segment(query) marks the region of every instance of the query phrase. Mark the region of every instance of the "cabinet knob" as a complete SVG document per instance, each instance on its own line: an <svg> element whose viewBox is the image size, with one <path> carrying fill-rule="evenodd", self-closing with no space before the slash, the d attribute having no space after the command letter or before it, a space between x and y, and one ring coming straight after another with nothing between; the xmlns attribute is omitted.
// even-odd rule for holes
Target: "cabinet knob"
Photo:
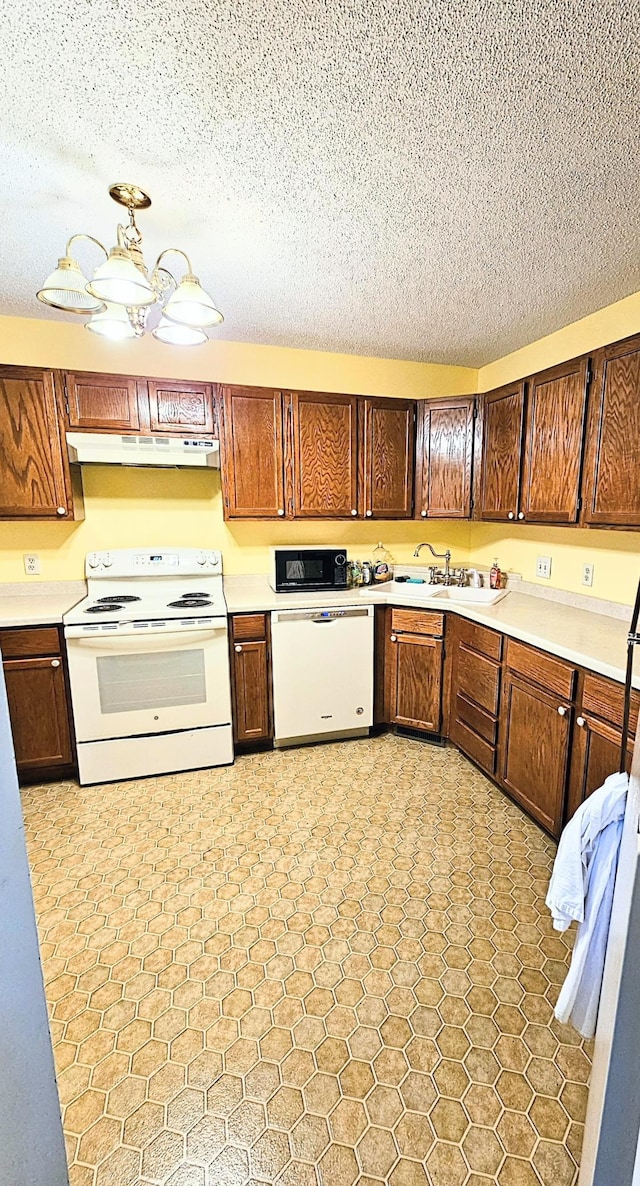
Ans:
<svg viewBox="0 0 640 1186"><path fill-rule="evenodd" d="M524 520L525 516L523 512L522 511L518 513L518 519L520 520Z"/></svg>
<svg viewBox="0 0 640 1186"><path fill-rule="evenodd" d="M60 506L56 508L56 511L57 515L62 516L67 514L67 508L65 507Z"/></svg>
<svg viewBox="0 0 640 1186"><path fill-rule="evenodd" d="M558 714L562 717L566 716L567 712L567 708L565 706L561 705L560 705L557 710Z"/></svg>
<svg viewBox="0 0 640 1186"><path fill-rule="evenodd" d="M60 665L60 660L58 659L53 659L51 662L51 666L54 668L58 668Z"/></svg>
<svg viewBox="0 0 640 1186"><path fill-rule="evenodd" d="M421 517L425 517L427 516L427 512L426 510L422 510L421 513Z"/></svg>
<svg viewBox="0 0 640 1186"><path fill-rule="evenodd" d="M357 509L352 509L351 511L351 515L355 517L358 514Z"/></svg>
<svg viewBox="0 0 640 1186"><path fill-rule="evenodd" d="M284 516L285 512L284 509L280 508L277 513L279 517L280 516Z"/></svg>
<svg viewBox="0 0 640 1186"><path fill-rule="evenodd" d="M576 723L578 727L582 728L586 727L586 721L584 717L580 716L578 716L576 720Z"/></svg>
<svg viewBox="0 0 640 1186"><path fill-rule="evenodd" d="M239 644L236 644L234 650L238 653L242 652L243 647Z"/></svg>
<svg viewBox="0 0 640 1186"><path fill-rule="evenodd" d="M365 513L366 517L372 517L372 512L371 510L367 510Z"/></svg>
<svg viewBox="0 0 640 1186"><path fill-rule="evenodd" d="M509 520L513 520L515 517L514 512L509 512L508 514L508 518Z"/></svg>
<svg viewBox="0 0 640 1186"><path fill-rule="evenodd" d="M390 641L394 643L397 641L397 636L393 634L390 637Z"/></svg>

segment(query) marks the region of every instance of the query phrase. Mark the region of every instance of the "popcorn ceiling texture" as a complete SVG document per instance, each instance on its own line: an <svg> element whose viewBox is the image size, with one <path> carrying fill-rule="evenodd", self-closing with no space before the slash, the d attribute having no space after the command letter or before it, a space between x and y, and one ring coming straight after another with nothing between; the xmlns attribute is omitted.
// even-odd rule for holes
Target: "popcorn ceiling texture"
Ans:
<svg viewBox="0 0 640 1186"><path fill-rule="evenodd" d="M151 190L154 208L140 218L150 259L170 243L185 247L227 316L219 336L235 340L471 365L484 364L639 288L640 185L637 167L638 0L413 0L324 0L208 0L92 0L16 0L4 15L0 118L3 234L0 246L0 312L47 317L33 296L72 232L83 229L112 242L117 212L105 190L113 180L131 180ZM98 262L91 249L81 248L87 268Z"/></svg>

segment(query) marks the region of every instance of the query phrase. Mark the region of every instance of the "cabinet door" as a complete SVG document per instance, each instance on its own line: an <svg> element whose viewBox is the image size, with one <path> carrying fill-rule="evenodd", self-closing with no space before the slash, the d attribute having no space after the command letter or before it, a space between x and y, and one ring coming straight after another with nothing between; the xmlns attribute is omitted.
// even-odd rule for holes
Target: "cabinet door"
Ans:
<svg viewBox="0 0 640 1186"><path fill-rule="evenodd" d="M70 765L72 758L68 712L62 662L60 656L37 658L8 660L3 663L16 760L20 772L27 772L49 767Z"/></svg>
<svg viewBox="0 0 640 1186"><path fill-rule="evenodd" d="M578 517L581 469L588 377L588 359L582 358L554 368L533 377L528 383L527 416L523 477L519 518L531 522L567 524L576 522Z"/></svg>
<svg viewBox="0 0 640 1186"><path fill-rule="evenodd" d="M285 516L283 433L282 423L283 401L281 392L268 389L229 386L221 388L222 406L222 482L225 518L276 518Z"/></svg>
<svg viewBox="0 0 640 1186"><path fill-rule="evenodd" d="M296 517L309 518L355 518L358 511L358 428L357 424L358 398L350 395L293 392L290 397L291 448L292 457L293 512Z"/></svg>
<svg viewBox="0 0 640 1186"><path fill-rule="evenodd" d="M73 493L69 466L60 426L57 380L53 372L32 369L4 367L0 371L0 518L42 518L62 519L74 517Z"/></svg>
<svg viewBox="0 0 640 1186"><path fill-rule="evenodd" d="M638 468L640 453L640 336L603 348L594 357L594 376L590 394L584 474L584 504L582 521L591 524L626 527L640 527L640 482Z"/></svg>
<svg viewBox="0 0 640 1186"><path fill-rule="evenodd" d="M478 497L478 517L487 520L515 520L518 514L520 491L521 459L524 428L525 384L521 381L483 395L482 417L482 450Z"/></svg>
<svg viewBox="0 0 640 1186"><path fill-rule="evenodd" d="M500 726L499 774L503 786L531 816L556 838L561 830L565 796L572 711L570 705L508 671L504 678Z"/></svg>
<svg viewBox="0 0 640 1186"><path fill-rule="evenodd" d="M475 398L461 398L449 400L422 401L418 406L417 473L416 517L470 518L471 512L473 433Z"/></svg>
<svg viewBox="0 0 640 1186"><path fill-rule="evenodd" d="M395 723L416 729L437 733L440 729L442 712L442 678L443 640L419 635L391 634L391 641L394 645L391 655L392 668L391 719Z"/></svg>
<svg viewBox="0 0 640 1186"><path fill-rule="evenodd" d="M364 411L364 466L363 499L365 517L395 519L412 517L414 476L415 402L406 400L368 398L361 400Z"/></svg>
<svg viewBox="0 0 640 1186"><path fill-rule="evenodd" d="M240 742L268 740L272 736L269 707L269 687L268 650L266 640L236 642L232 649L233 700L234 710L234 740Z"/></svg>
<svg viewBox="0 0 640 1186"><path fill-rule="evenodd" d="M601 786L607 777L619 769L622 739L622 730L589 715L583 714L577 717L571 756L571 774L567 806L567 820L571 818L582 802L591 794ZM630 770L633 750L633 737L628 740L627 769Z"/></svg>
<svg viewBox="0 0 640 1186"><path fill-rule="evenodd" d="M69 428L120 432L125 431L137 432L141 428L138 401L138 381L134 378L115 375L66 373L65 383Z"/></svg>
<svg viewBox="0 0 640 1186"><path fill-rule="evenodd" d="M149 421L151 432L175 432L179 430L189 435L205 434L212 435L214 430L214 415L213 390L211 384L192 382L156 380L149 379L147 383L149 406Z"/></svg>

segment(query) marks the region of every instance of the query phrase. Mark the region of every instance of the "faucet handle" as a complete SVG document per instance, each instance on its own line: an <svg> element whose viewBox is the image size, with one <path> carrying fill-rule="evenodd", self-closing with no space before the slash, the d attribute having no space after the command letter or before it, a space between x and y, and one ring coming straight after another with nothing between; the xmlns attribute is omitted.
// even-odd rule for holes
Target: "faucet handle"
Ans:
<svg viewBox="0 0 640 1186"><path fill-rule="evenodd" d="M459 587L464 587L466 583L467 577L467 571L465 567L461 567L458 571L458 581Z"/></svg>

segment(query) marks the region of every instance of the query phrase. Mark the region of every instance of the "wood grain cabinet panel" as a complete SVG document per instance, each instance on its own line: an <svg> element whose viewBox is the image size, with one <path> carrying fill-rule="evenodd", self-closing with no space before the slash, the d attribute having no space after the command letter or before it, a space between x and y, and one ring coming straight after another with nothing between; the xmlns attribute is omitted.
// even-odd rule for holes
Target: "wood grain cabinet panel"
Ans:
<svg viewBox="0 0 640 1186"><path fill-rule="evenodd" d="M93 373L65 373L65 385L68 413L68 421L70 429L127 432L138 432L141 427L138 398L138 380L132 377Z"/></svg>
<svg viewBox="0 0 640 1186"><path fill-rule="evenodd" d="M394 519L411 518L413 511L414 474L415 462L415 402L398 399L367 398L363 399L364 474L363 489L365 518Z"/></svg>
<svg viewBox="0 0 640 1186"><path fill-rule="evenodd" d="M20 774L28 774L45 768L70 765L72 761L70 730L63 665L60 656L4 660L4 672L17 767Z"/></svg>
<svg viewBox="0 0 640 1186"><path fill-rule="evenodd" d="M622 741L622 731L620 727L613 726L581 710L577 717L571 756L571 773L567 804L566 820L570 819L583 801L603 784L606 778L619 769ZM627 771L631 768L634 739L631 735L628 740L627 755Z"/></svg>
<svg viewBox="0 0 640 1186"><path fill-rule="evenodd" d="M212 435L214 431L214 406L212 385L204 383L160 380L150 380L147 383L149 407L149 424L152 432L175 432L181 430L190 435Z"/></svg>
<svg viewBox="0 0 640 1186"><path fill-rule="evenodd" d="M509 671L505 673L501 703L499 755L499 778L505 788L522 807L553 836L559 836L563 817L573 710L570 705Z"/></svg>
<svg viewBox="0 0 640 1186"><path fill-rule="evenodd" d="M225 518L284 518L286 513L284 490L283 411L283 397L280 391L251 387L227 386L220 389L222 405L221 447L222 480Z"/></svg>
<svg viewBox="0 0 640 1186"><path fill-rule="evenodd" d="M469 518L471 514L473 435L475 398L463 398L420 401L418 405L418 419L416 477L416 517Z"/></svg>
<svg viewBox="0 0 640 1186"><path fill-rule="evenodd" d="M599 350L594 356L594 373L590 396L584 474L582 523L615 527L640 527L640 475L639 471L640 445L640 335Z"/></svg>
<svg viewBox="0 0 640 1186"><path fill-rule="evenodd" d="M231 664L234 738L237 743L262 742L267 741L273 737L269 626L266 616L261 614L239 614L231 617Z"/></svg>
<svg viewBox="0 0 640 1186"><path fill-rule="evenodd" d="M289 398L291 440L293 501L291 509L296 518L356 518L358 510L358 397L346 395L308 392L292 392Z"/></svg>
<svg viewBox="0 0 640 1186"><path fill-rule="evenodd" d="M478 485L476 513L480 519L500 521L517 519L520 499L521 460L524 429L525 383L521 381L485 394L482 398L482 452Z"/></svg>
<svg viewBox="0 0 640 1186"><path fill-rule="evenodd" d="M589 368L588 359L582 357L532 377L528 383L524 462L519 518L528 522L570 524L578 520L582 456Z"/></svg>
<svg viewBox="0 0 640 1186"><path fill-rule="evenodd" d="M61 427L61 389L59 377L54 372L28 368L1 367L0 372L0 519L70 519L83 517L80 479L74 486Z"/></svg>
<svg viewBox="0 0 640 1186"><path fill-rule="evenodd" d="M442 678L443 644L441 639L412 634L392 635L393 647L391 654L392 673L391 720L395 723L415 729L436 733L440 731L442 716Z"/></svg>

